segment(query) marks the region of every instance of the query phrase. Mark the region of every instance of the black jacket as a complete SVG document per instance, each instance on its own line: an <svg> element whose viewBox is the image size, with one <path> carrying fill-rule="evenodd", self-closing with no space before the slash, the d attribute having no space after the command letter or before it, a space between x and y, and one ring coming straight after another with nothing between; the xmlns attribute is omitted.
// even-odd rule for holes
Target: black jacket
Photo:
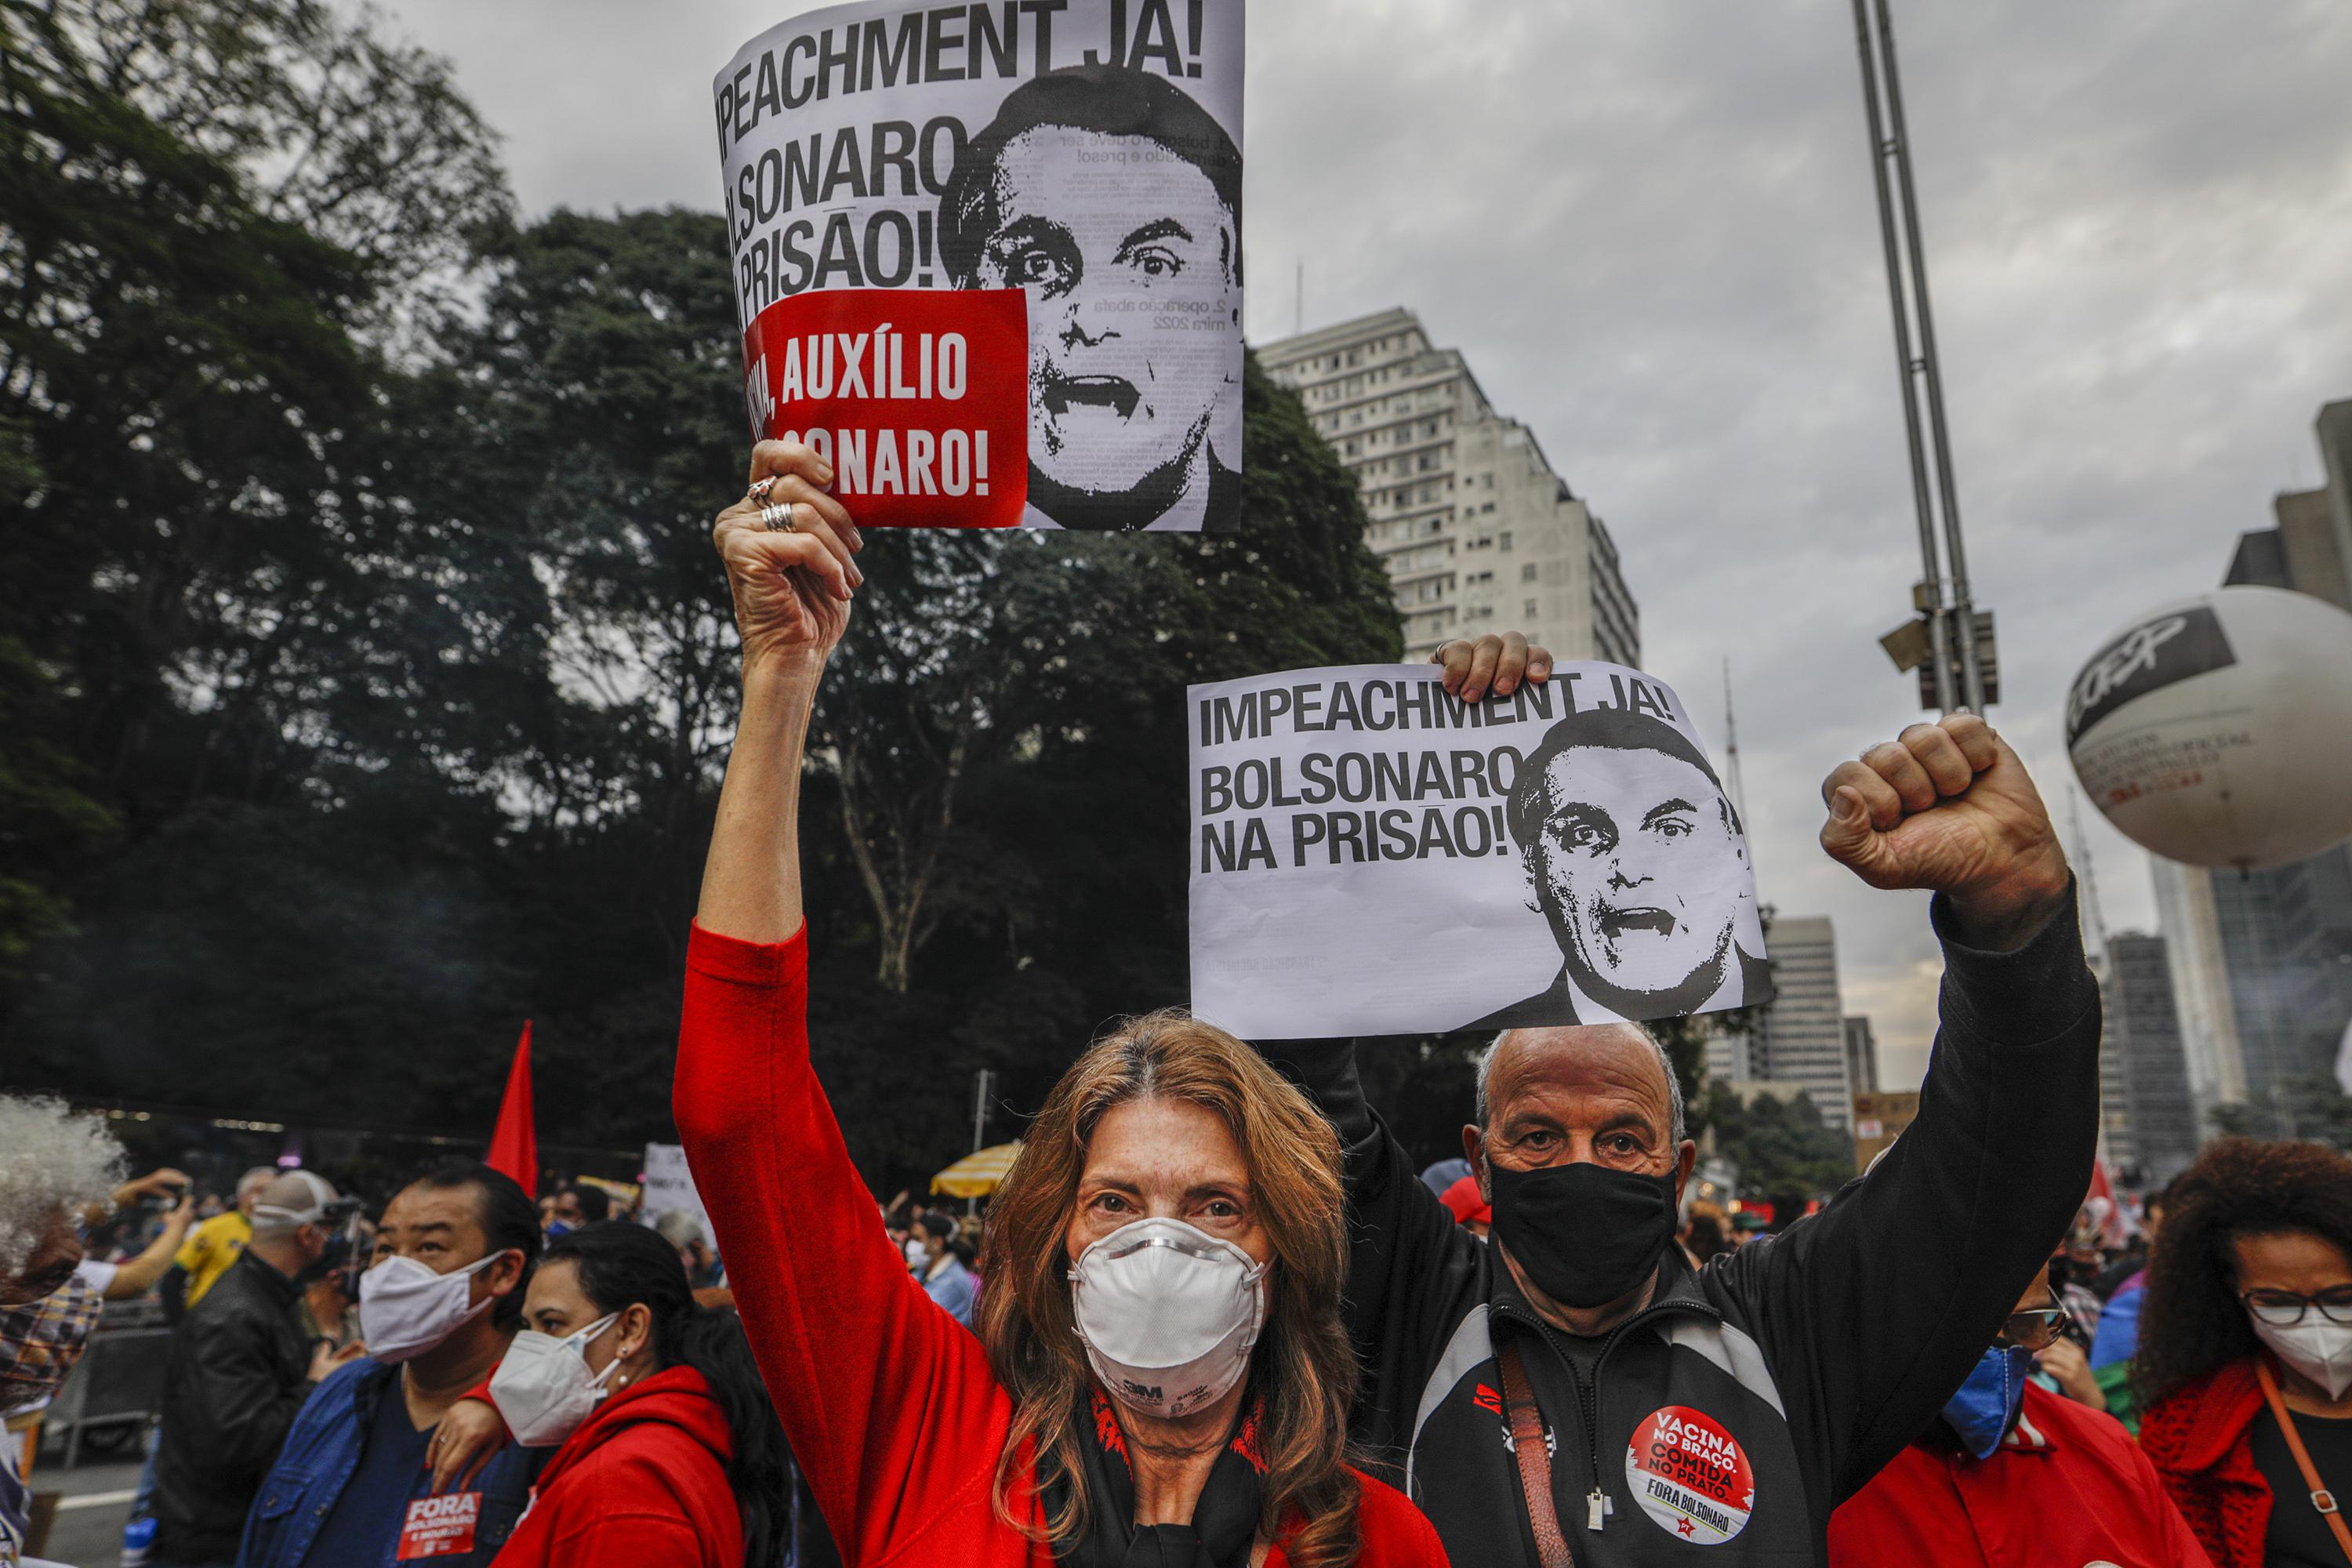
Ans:
<svg viewBox="0 0 2352 1568"><path fill-rule="evenodd" d="M1346 1144L1353 1252L1345 1314L1366 1373L1352 1422L1378 1472L1403 1486L1432 1518L1456 1564L1533 1564L1538 1561L1505 1419L1494 1345L1516 1337L1548 1431L1555 1510L1579 1564L1824 1563L1830 1512L1927 1426L1977 1360L2075 1213L2089 1180L2096 1128L2099 1003L2071 905L2018 952L1993 955L1946 942L1940 1027L1916 1121L1871 1175L1849 1184L1820 1214L1693 1270L1670 1248L1654 1303L1616 1331L1580 1373L1564 1337L1539 1321L1487 1246L1456 1225L1361 1099L1350 1042L1282 1042L1263 1048L1320 1099Z"/></svg>
<svg viewBox="0 0 2352 1568"><path fill-rule="evenodd" d="M168 1360L157 1449L154 1555L162 1561L228 1562L236 1556L247 1510L299 1411L315 1386L308 1377L313 1345L299 1322L299 1293L290 1280L248 1248L189 1312L173 1337Z"/></svg>

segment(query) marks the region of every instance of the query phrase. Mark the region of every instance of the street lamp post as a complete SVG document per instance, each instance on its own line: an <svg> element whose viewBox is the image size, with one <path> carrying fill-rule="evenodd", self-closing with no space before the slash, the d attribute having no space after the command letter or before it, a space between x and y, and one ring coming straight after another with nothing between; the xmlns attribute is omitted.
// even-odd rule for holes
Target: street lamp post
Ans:
<svg viewBox="0 0 2352 1568"><path fill-rule="evenodd" d="M1889 286L1923 574L1914 602L1918 616L1882 640L1900 670L1928 666L1922 694L1947 713L1961 708L1980 713L1998 694L1986 679L1990 649L1980 645L1979 616L1971 601L1901 92L1887 0L1853 0L1882 237ZM1932 447L1935 483L1929 484L1929 452Z"/></svg>

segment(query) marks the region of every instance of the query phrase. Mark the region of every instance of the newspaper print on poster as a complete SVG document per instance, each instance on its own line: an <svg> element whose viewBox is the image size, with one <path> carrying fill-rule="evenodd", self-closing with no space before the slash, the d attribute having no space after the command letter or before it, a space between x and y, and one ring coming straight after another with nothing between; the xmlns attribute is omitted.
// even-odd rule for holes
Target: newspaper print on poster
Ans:
<svg viewBox="0 0 2352 1568"><path fill-rule="evenodd" d="M1200 1016L1251 1039L1423 1033L1688 1016L1763 1001L1769 994L1763 941L1744 829L1680 700L1663 682L1630 668L1591 662L1559 665L1549 681L1470 704L1446 695L1433 667L1373 665L1295 671L1189 689L1192 1008Z"/></svg>
<svg viewBox="0 0 2352 1568"><path fill-rule="evenodd" d="M1236 524L1242 458L1241 218L1244 0L980 0L930 6L869 1L796 16L750 42L713 83L734 291L745 340L746 404L755 437L792 434L829 458L840 495L861 524L1192 531ZM912 327L908 300L939 290Z"/></svg>

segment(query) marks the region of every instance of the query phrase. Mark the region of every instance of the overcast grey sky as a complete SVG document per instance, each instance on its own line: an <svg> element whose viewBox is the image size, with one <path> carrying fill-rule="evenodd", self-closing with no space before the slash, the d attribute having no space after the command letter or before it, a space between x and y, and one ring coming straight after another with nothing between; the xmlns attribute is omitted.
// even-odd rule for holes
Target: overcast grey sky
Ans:
<svg viewBox="0 0 2352 1568"><path fill-rule="evenodd" d="M1845 0L1255 0L1249 38L1246 229L1252 338L1287 333L1302 261L1307 326L1400 304L1469 357L1490 397L1534 428L1550 458L1612 528L1642 611L1646 666L1676 686L1720 745L1719 661L1731 658L1762 895L1786 911L1835 918L1846 1008L1875 1016L1886 1076L1901 1087L1924 1070L1937 965L1921 900L1867 891L1820 856L1818 780L1834 763L1916 718L1915 695L1874 644L1905 615L1918 565L1851 16ZM1992 716L2029 759L2063 822L2070 783L2058 714L2066 683L2103 637L2143 606L2216 584L2239 531L2269 525L2272 494L2321 482L2309 426L2319 405L2352 390L2352 6L2336 0L2137 0L2129 6L1899 0L1895 7L1977 601L1999 612L2006 698ZM709 82L741 42L804 5L393 0L392 26L444 55L498 131L524 210L719 205ZM2108 925L2153 925L2147 860L2083 806Z"/></svg>

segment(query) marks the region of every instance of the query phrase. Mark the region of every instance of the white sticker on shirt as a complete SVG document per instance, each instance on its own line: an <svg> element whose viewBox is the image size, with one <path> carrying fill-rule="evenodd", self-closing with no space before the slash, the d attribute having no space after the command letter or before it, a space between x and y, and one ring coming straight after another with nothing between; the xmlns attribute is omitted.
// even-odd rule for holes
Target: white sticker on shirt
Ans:
<svg viewBox="0 0 2352 1568"><path fill-rule="evenodd" d="M1638 1425L1628 1448L1625 1472L1630 1491L1644 1513L1675 1538L1704 1545L1720 1544L1739 1534L1748 1521L1755 1500L1754 1477L1747 1456L1725 1427L1706 1414L1682 1405L1657 1409Z"/></svg>

